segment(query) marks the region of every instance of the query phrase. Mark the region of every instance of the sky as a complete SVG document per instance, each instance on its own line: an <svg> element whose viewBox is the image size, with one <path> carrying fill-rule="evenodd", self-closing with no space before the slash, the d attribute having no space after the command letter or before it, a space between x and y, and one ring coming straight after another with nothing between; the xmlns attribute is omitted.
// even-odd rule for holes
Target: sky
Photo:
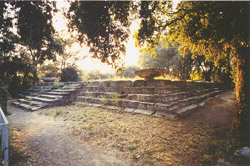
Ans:
<svg viewBox="0 0 250 166"><path fill-rule="evenodd" d="M97 69L99 70L103 73L110 72L115 72L112 68L112 67L104 63L101 63L100 60L92 58L88 51L88 47L82 46L82 47L78 44L76 42L71 50L73 52L79 51L79 52L76 56L80 58L80 60L76 62L76 64L80 69L85 70L93 70ZM135 47L135 41L132 36L136 31L139 27L139 25L137 22L133 22L131 26L131 34L129 38L128 44L126 46L126 53L124 61L125 61L125 66L137 65L138 63L139 52L139 48ZM70 37L70 36L67 32L67 25L66 27L67 22L66 18L62 15L62 10L58 10L60 11L54 16L53 23L55 28L58 32L62 32L63 31L67 34L66 37ZM58 0L57 7L60 9L69 7L69 3L65 0ZM174 4L174 9L180 0L173 0ZM82 58L85 57L87 58Z"/></svg>
<svg viewBox="0 0 250 166"><path fill-rule="evenodd" d="M80 57L86 57L85 59L81 58L80 59L80 60L76 62L76 64L80 69L85 70L93 70L97 69L101 71L103 73L111 72L115 72L110 65L104 64L106 63L101 63L99 59L91 58L91 56L88 51L88 48L84 46L81 47L79 44L75 43L71 49L72 52L76 52L78 49L79 53L75 56ZM129 38L128 43L126 46L127 49L124 61L125 61L125 66L136 65L137 65L139 53L139 48L135 47L135 42L132 36L136 31L139 27L138 23L133 22L131 26L131 34ZM65 18L62 13L62 9L54 16L53 23L53 24L55 28L58 32L64 33L65 37L70 37L70 34L67 33L67 25L66 27L67 22L66 18ZM63 0L60 0L57 4L57 6L60 10L64 7L69 7L69 3Z"/></svg>

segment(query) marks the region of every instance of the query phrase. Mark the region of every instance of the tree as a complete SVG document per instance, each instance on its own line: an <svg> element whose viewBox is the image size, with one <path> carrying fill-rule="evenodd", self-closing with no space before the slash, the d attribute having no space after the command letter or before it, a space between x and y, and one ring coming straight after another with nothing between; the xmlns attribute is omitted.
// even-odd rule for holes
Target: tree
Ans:
<svg viewBox="0 0 250 166"><path fill-rule="evenodd" d="M22 88L27 88L31 82L29 78L29 74L31 70L29 63L26 58L21 49L18 50L18 54L15 52L17 52L17 48L18 36L13 33L13 25L12 20L13 22L14 17L11 13L11 11L15 9L14 8L11 4L11 2L3 1L1 1L0 4L0 80L6 85L9 92L12 96L16 96L19 92L20 93Z"/></svg>
<svg viewBox="0 0 250 166"><path fill-rule="evenodd" d="M89 52L93 53L93 57L99 59L103 62L105 62L112 65L116 68L118 68L121 61L121 54L125 52L125 44L128 39L129 35L129 27L130 23L129 21L130 9L131 1L97 1L93 2L87 1L77 1L75 2L71 2L71 6L67 15L70 21L70 27L71 31L77 31L78 40L82 43L86 45L91 48Z"/></svg>
<svg viewBox="0 0 250 166"><path fill-rule="evenodd" d="M131 65L133 66L127 66L123 68L124 69L116 72L116 76L127 78L134 78L135 77L134 72L137 70L139 70L139 67L135 66Z"/></svg>
<svg viewBox="0 0 250 166"><path fill-rule="evenodd" d="M65 39L61 37L56 37L55 42L56 42L59 47L60 45L60 50L58 51L58 55L60 56L56 57L62 62L59 62L61 66L61 68L60 66L61 72L68 66L73 65L75 60L78 59L74 56L76 55L81 51L74 51L73 53L72 48L72 47L75 42L75 40L71 38L67 38ZM84 57L83 57L81 58L86 58Z"/></svg>
<svg viewBox="0 0 250 166"><path fill-rule="evenodd" d="M80 74L76 67L72 66L70 67L68 67L62 70L61 77L61 81L64 82L75 82L80 81Z"/></svg>
<svg viewBox="0 0 250 166"><path fill-rule="evenodd" d="M225 69L234 57L237 63L236 101L236 106L234 119L232 129L239 129L243 144L250 144L250 108L250 72L246 66L250 66L250 50L249 46L250 36L250 30L249 32L250 23L249 19L250 15L250 2L201 2L197 1L189 2L181 2L178 6L176 12L171 9L172 2L148 1L143 1L138 4L138 8L127 7L129 3L121 2L119 4L118 12L115 12L115 2L97 2L93 3L89 2L83 3L78 2L72 3L70 11L76 11L69 17L71 20L71 28L78 30L78 35L80 42L86 40L88 45L96 52L96 57L100 59L104 62L113 63L114 61L108 61L109 54L113 60L120 56L118 48L124 48L119 40L127 39L126 31L122 30L122 34L116 39L116 32L121 30L120 25L127 29L129 24L128 15L129 17L129 10L137 9L141 20L140 30L134 35L137 39L137 45L143 46L146 42L152 48L159 42L162 35L166 35L173 44L177 43L180 44L179 51L184 56L191 52L193 58L205 55L207 62L212 62L217 66L225 64ZM120 17L116 20L121 22L117 28L113 24L112 15L114 19L116 14Z"/></svg>
<svg viewBox="0 0 250 166"><path fill-rule="evenodd" d="M194 58L204 54L207 61L213 62L217 67L223 61L229 61L235 57L237 60L237 71L236 94L236 106L232 129L239 129L241 138L244 144L250 145L250 105L249 107L250 99L250 72L247 68L250 64L250 52L249 45L250 33L249 29L250 25L250 10L249 12L250 2L198 2L182 2L177 6L177 11L173 13L170 19L164 20L158 19L158 22L150 26L155 35L145 35L148 29L144 27L140 29L142 36L138 35L138 41L143 43L145 38L149 41L158 41L157 37L165 31L167 27L169 30L164 32L169 38L172 43L180 43L179 51L185 56L190 50L194 57ZM149 3L154 4L154 2L150 2ZM145 20L150 20L146 18Z"/></svg>
<svg viewBox="0 0 250 166"><path fill-rule="evenodd" d="M60 49L53 40L54 29L52 25L52 8L50 2L38 1L25 1L20 2L15 2L14 4L17 10L17 32L20 37L19 44L25 47L27 51L30 54L34 68L33 73L35 82L39 81L38 80L37 73L37 66L42 63L47 59L51 59L55 58L55 54L52 53L58 49Z"/></svg>
<svg viewBox="0 0 250 166"><path fill-rule="evenodd" d="M4 68L4 64L10 61L10 52L14 50L15 47L14 44L16 40L16 36L10 31L11 26L12 28L12 23L13 17L10 17L10 15L9 10L7 10L10 3L8 2L1 1L0 4L0 79L5 80L3 79L5 71L6 70L8 70Z"/></svg>
<svg viewBox="0 0 250 166"><path fill-rule="evenodd" d="M143 68L165 68L168 70L170 66L168 65L171 58L178 54L178 50L171 45L169 45L168 49L166 49L163 42L162 42L154 48L150 48L150 50L146 49L143 49L140 51L141 53L139 57L139 65Z"/></svg>

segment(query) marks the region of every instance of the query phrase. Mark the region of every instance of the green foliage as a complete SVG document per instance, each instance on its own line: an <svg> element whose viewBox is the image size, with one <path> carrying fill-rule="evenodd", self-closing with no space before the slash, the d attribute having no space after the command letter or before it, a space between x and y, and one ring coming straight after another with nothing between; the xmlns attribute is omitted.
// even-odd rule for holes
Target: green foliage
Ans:
<svg viewBox="0 0 250 166"><path fill-rule="evenodd" d="M124 67L124 70L122 72L118 73L115 74L118 76L128 78L134 78L135 77L134 72L137 70L139 70L139 67L135 66L127 66L129 67Z"/></svg>
<svg viewBox="0 0 250 166"><path fill-rule="evenodd" d="M205 147L206 154L204 155L205 157L205 161L207 164L213 161L218 161L218 159L223 159L232 160L232 161L237 163L238 161L232 158L236 150L240 149L240 143L238 139L231 137L229 137L224 140L216 139L214 139L205 143L204 143L203 147Z"/></svg>
<svg viewBox="0 0 250 166"><path fill-rule="evenodd" d="M66 16L70 19L70 27L71 31L75 30L78 32L77 37L80 42L86 44L91 48L90 52L93 53L93 57L97 58L106 63L111 64L115 67L119 66L120 59L121 53L125 53L125 43L128 39L129 35L129 27L130 23L129 20L129 16L130 6L132 2L128 1L97 1L93 2L89 1L77 1L75 2L71 2L71 6Z"/></svg>
<svg viewBox="0 0 250 166"><path fill-rule="evenodd" d="M59 81L66 82L73 82L80 81L80 73L77 69L77 68L72 66L72 67L65 68L62 72L61 75L61 80Z"/></svg>
<svg viewBox="0 0 250 166"><path fill-rule="evenodd" d="M80 52L78 51L72 51L72 47L75 42L76 41L72 38L67 38L65 39L61 37L56 37L55 42L59 47L58 55L58 61L60 61L61 69L62 70L66 68L66 67L74 64L76 58L75 55L76 55ZM84 58L83 56L82 58Z"/></svg>
<svg viewBox="0 0 250 166"><path fill-rule="evenodd" d="M58 46L56 42L54 42L53 34L55 31L52 25L52 8L51 2L37 1L32 2L30 1L22 1L13 3L16 9L17 21L17 32L20 37L19 42L25 49L26 54L29 54L29 56L32 61L33 69L33 73L35 81L38 81L37 74L37 68L38 64L42 64L46 59L55 59L55 52L60 51L60 46Z"/></svg>
<svg viewBox="0 0 250 166"><path fill-rule="evenodd" d="M17 97L19 93L20 94L22 91L22 79L19 75L19 78L18 76L14 76L11 80L10 84L9 82L8 90L11 95L15 97Z"/></svg>
<svg viewBox="0 0 250 166"><path fill-rule="evenodd" d="M195 70L194 72L193 70L190 76L191 80L196 81L203 79L201 71Z"/></svg>
<svg viewBox="0 0 250 166"><path fill-rule="evenodd" d="M53 64L47 64L49 65L43 65L40 69L39 71L41 74L40 73L41 77L57 77L58 75L58 71L59 69Z"/></svg>
<svg viewBox="0 0 250 166"><path fill-rule="evenodd" d="M168 49L165 48L164 43L160 43L156 48L153 48L149 50L147 49L143 49L141 54L139 57L139 65L143 68L167 68L167 70L170 66L169 63L170 59L177 55L178 55L178 50L171 45L169 45Z"/></svg>
<svg viewBox="0 0 250 166"><path fill-rule="evenodd" d="M107 79L111 79L115 76L113 74L109 73L102 73L98 70L92 70L88 71L84 71L82 78L84 80L96 80Z"/></svg>

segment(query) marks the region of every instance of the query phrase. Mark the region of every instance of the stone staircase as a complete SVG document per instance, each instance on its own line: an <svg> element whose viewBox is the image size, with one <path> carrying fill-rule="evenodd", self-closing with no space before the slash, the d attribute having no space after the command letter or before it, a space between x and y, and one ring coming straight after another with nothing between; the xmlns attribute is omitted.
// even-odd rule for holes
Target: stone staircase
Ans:
<svg viewBox="0 0 250 166"><path fill-rule="evenodd" d="M116 109L123 110L127 112L137 113L159 117L167 117L171 119L183 116L189 113L204 104L206 100L210 98L223 91L223 90L220 84L212 83L190 82L177 81L163 80L137 80L133 82L131 81L103 81L85 82L78 95L76 104L81 105L89 105L98 107L102 107L110 109Z"/></svg>
<svg viewBox="0 0 250 166"><path fill-rule="evenodd" d="M20 107L26 110L33 111L43 108L55 106L59 106L69 104L76 100L77 94L78 94L78 90L82 87L82 83L44 83L33 86L29 91L28 91L21 95L23 97L12 103L12 105Z"/></svg>

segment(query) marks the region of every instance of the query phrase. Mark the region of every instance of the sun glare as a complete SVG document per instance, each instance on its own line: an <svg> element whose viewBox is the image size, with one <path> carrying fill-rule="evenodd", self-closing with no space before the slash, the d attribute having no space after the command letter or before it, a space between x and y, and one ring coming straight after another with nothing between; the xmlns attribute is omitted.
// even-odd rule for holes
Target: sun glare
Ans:
<svg viewBox="0 0 250 166"><path fill-rule="evenodd" d="M97 59L92 59L89 53L88 52L89 49L85 46L81 47L79 44L75 44L78 45L72 48L71 48L70 52L80 52L75 56L80 57L86 57L84 58L79 58L79 61L76 62L76 64L80 69L87 70L93 70L97 69L103 72L114 72L114 71L111 66L102 63ZM139 21L137 20L132 23L131 28L131 34L130 34L128 42L126 46L126 54L124 58L125 66L130 66L137 65L138 63L139 52L139 48L135 47L135 41L132 36L138 29L139 27ZM64 38L70 38L70 34L68 33L67 26L67 20L63 14L63 9L65 9L69 8L69 4L67 1L61 0L62 1L58 1L57 6L59 8L58 12L54 15L53 22L55 28L58 33Z"/></svg>

